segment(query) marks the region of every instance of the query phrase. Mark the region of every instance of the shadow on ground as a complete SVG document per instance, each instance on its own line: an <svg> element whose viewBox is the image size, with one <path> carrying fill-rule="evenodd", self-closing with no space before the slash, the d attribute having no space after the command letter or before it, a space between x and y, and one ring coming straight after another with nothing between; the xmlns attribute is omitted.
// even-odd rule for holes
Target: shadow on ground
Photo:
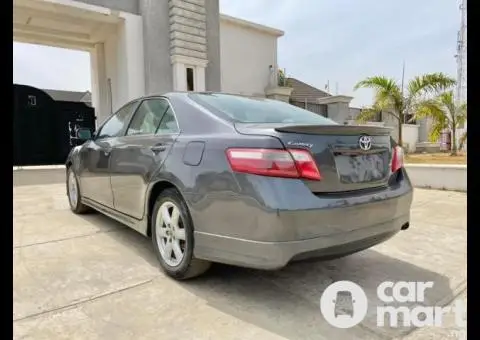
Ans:
<svg viewBox="0 0 480 340"><path fill-rule="evenodd" d="M377 327L376 307L385 304L378 299L376 291L378 285L384 281L434 281L434 287L426 292L425 306L446 305L455 298L448 277L426 270L411 263L387 256L372 249L364 251L341 259L327 261L313 260L294 263L281 270L273 271L260 271L218 264L213 265L207 274L194 280L176 283L182 288L204 300L211 306L222 312L289 339L317 339L322 338L351 339L388 339L405 335L412 331L413 327ZM329 284L341 280L348 280L357 283L365 290L369 303L368 314L361 324L349 330L337 329L327 324L320 313L319 302L322 293ZM160 270L150 240L135 232L118 224L124 230L106 234L117 242L135 250L138 255ZM99 214L92 214L83 216L88 222L96 224L112 224L111 219ZM419 303L408 303L401 305L412 308Z"/></svg>

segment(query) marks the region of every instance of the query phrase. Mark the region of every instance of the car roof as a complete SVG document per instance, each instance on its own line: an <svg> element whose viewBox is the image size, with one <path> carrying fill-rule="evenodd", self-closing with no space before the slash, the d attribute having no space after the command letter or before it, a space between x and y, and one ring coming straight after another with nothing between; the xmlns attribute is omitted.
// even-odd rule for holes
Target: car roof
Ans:
<svg viewBox="0 0 480 340"><path fill-rule="evenodd" d="M159 94L152 94L147 96L143 96L136 99L137 100L155 97L179 98L184 98L188 97L189 94L219 94L251 98L260 98L252 96L233 93L224 92L216 91L172 91L167 93Z"/></svg>

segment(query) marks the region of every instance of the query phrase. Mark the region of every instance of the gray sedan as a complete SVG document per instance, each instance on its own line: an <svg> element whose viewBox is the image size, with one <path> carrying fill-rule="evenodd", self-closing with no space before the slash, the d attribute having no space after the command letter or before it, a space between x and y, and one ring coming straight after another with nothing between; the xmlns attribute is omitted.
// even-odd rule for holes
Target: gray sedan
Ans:
<svg viewBox="0 0 480 340"><path fill-rule="evenodd" d="M164 95L139 98L126 104L104 122L92 136L88 130L77 130L77 137L85 142L71 150L67 160L67 192L72 212L80 214L94 209L119 221L151 239L161 266L167 274L178 279L192 278L205 272L213 262L270 270L280 268L292 261L315 257L334 258L354 253L384 241L409 226L412 187L403 165L402 149L394 143L387 128L368 126L350 126L340 125L324 117L280 101L215 93L171 93Z"/></svg>

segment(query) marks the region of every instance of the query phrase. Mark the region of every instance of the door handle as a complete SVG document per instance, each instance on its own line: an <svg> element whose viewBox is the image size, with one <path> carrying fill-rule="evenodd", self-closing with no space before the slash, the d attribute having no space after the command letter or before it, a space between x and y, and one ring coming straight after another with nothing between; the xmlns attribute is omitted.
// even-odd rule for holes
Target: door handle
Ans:
<svg viewBox="0 0 480 340"><path fill-rule="evenodd" d="M163 144L159 144L152 146L150 149L155 153L157 153L162 152L166 150L166 146Z"/></svg>

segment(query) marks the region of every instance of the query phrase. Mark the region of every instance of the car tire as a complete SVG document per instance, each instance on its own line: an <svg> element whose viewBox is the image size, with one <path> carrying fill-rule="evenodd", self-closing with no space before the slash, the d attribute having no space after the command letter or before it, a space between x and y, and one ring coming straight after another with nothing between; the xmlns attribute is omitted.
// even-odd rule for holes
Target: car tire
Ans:
<svg viewBox="0 0 480 340"><path fill-rule="evenodd" d="M76 214L84 214L90 212L91 208L85 205L81 201L81 195L79 183L76 175L70 166L67 170L67 177L66 182L67 196L71 210Z"/></svg>
<svg viewBox="0 0 480 340"><path fill-rule="evenodd" d="M207 261L198 259L193 256L194 246L194 229L192 220L187 206L180 194L176 189L165 189L157 198L151 216L151 223L152 229L151 236L155 252L162 268L167 275L179 280L183 280L196 277L207 271L210 267L211 263Z"/></svg>

